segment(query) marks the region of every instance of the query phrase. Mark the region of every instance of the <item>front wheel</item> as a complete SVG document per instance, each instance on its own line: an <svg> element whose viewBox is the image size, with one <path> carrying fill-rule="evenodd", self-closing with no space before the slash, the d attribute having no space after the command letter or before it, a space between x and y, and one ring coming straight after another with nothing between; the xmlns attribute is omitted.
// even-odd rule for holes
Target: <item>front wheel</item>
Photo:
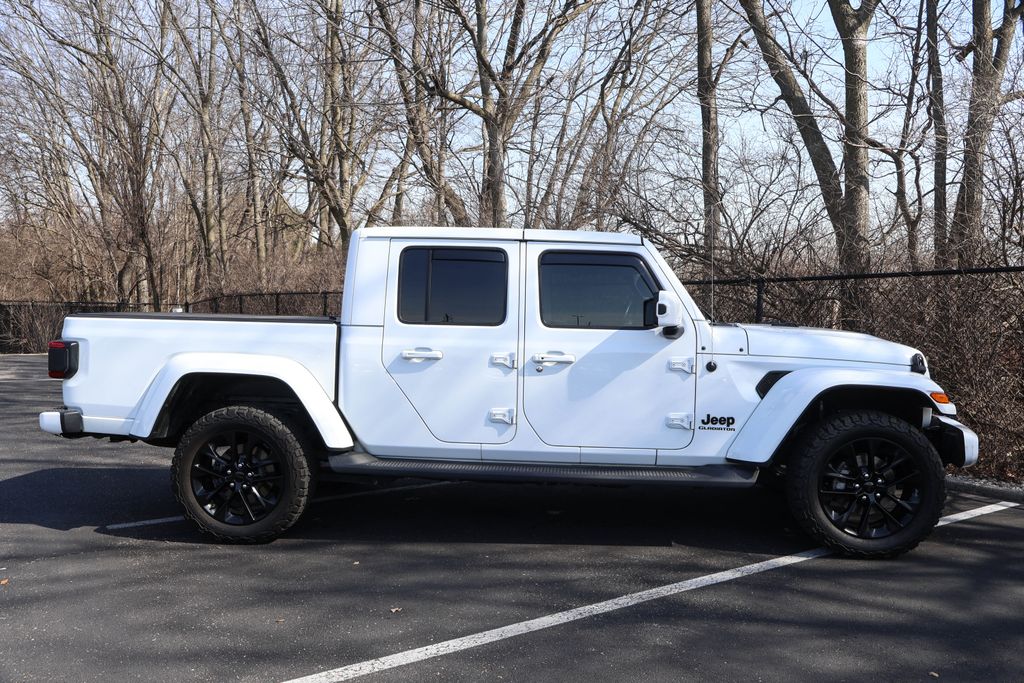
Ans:
<svg viewBox="0 0 1024 683"><path fill-rule="evenodd" d="M232 406L215 410L196 421L182 437L172 461L172 488L186 515L203 531L223 541L241 543L252 543L272 540L294 524L302 513L311 495L312 480L307 450L299 431L272 413L254 407Z"/></svg>
<svg viewBox="0 0 1024 683"><path fill-rule="evenodd" d="M822 544L845 555L864 558L893 557L911 550L930 534L941 514L945 498L944 470L937 452L922 432L894 416L876 411L864 410L840 413L825 419L805 436L798 450L788 462L787 492L792 512L805 531Z"/></svg>

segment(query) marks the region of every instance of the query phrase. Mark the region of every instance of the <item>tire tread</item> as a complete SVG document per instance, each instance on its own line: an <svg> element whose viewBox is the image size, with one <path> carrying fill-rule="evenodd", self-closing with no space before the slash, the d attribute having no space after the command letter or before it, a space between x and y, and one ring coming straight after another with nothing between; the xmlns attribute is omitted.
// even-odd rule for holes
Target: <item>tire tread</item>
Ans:
<svg viewBox="0 0 1024 683"><path fill-rule="evenodd" d="M302 432L283 418L260 408L249 406L227 406L207 413L191 425L182 436L172 458L171 473L172 491L182 507L186 517L194 523L205 533L222 542L231 543L263 543L277 538L298 520L312 496L314 483L310 473L315 471L309 460L311 450ZM270 514L276 517L269 527L250 533L244 533L248 526L239 526L239 534L226 534L209 524L209 520L187 503L186 497L191 497L191 491L182 488L184 474L181 470L193 441L207 429L222 422L235 422L253 425L280 440L284 449L298 457L284 457L285 464L288 468L294 492L287 502L287 507L282 514L275 510Z"/></svg>
<svg viewBox="0 0 1024 683"><path fill-rule="evenodd" d="M899 418L885 412L870 410L858 410L838 413L823 420L817 427L807 430L798 447L795 456L788 461L787 476L788 498L792 514L807 533L830 549L847 556L865 559L885 559L895 557L911 550L924 540L940 519L945 501L945 472L937 452L922 432ZM919 514L930 514L925 532L896 545L877 549L867 549L853 542L854 538L846 539L838 536L834 526L823 524L813 511L820 505L816 493L812 494L806 484L809 477L816 481L813 489L817 492L818 461L820 454L849 432L862 429L895 431L908 438L927 454L923 459L924 475L939 484L930 488L933 501L922 501Z"/></svg>

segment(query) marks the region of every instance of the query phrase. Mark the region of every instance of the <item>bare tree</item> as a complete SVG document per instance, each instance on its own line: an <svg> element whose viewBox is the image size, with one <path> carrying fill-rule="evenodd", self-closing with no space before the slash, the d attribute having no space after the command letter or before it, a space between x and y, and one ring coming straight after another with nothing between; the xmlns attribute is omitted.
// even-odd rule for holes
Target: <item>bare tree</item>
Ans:
<svg viewBox="0 0 1024 683"><path fill-rule="evenodd" d="M721 227L722 193L719 182L719 135L717 91L724 69L742 40L744 32L740 31L726 51L720 63L715 64L713 53L715 35L714 0L697 0L696 7L697 37L697 94L700 105L702 122L702 166L701 171L703 200L704 248L706 254L708 274L714 275L713 262L713 247L716 236Z"/></svg>
<svg viewBox="0 0 1024 683"><path fill-rule="evenodd" d="M134 297L152 301L156 309L161 306L163 285L159 254L160 226L156 211L160 157L160 139L173 101L158 69L148 68L130 42L123 39L122 23L126 8L101 2L45 11L30 4L10 3L5 8L20 21L21 31L7 33L0 47L0 65L19 78L55 127L48 131L56 137L52 144L67 144L74 155L73 164L82 166L58 169L62 177L80 170L87 180L86 195L97 211L106 253L113 271L114 296L119 303L127 303Z"/></svg>
<svg viewBox="0 0 1024 683"><path fill-rule="evenodd" d="M387 129L387 118L373 114L372 107L381 94L367 70L375 47L353 16L343 14L340 0L310 1L308 8L313 25L294 27L272 20L257 3L247 0L246 15L251 24L252 52L264 62L273 79L274 89L262 93L263 115L273 122L283 143L296 160L311 191L307 213L312 214L313 236L317 244L331 246L337 238L341 250L346 249L350 233L357 228L362 219L356 215L357 198L372 172L371 159L382 140L378 132ZM299 39L296 30L307 30L304 41ZM318 65L319 69L309 70L308 64Z"/></svg>
<svg viewBox="0 0 1024 683"><path fill-rule="evenodd" d="M992 26L991 0L972 0L972 41L960 52L960 59L972 54L972 73L971 92L964 140L961 175L950 232L951 250L961 267L974 264L980 250L985 174L985 158L988 141L997 114L1002 105L1009 100L1024 97L1024 92L1003 93L1002 87L1017 24L1024 13L1024 0L1003 0L1002 19L998 26Z"/></svg>
<svg viewBox="0 0 1024 683"><path fill-rule="evenodd" d="M156 36L140 36L139 47L153 55L167 75L168 80L184 104L192 127L183 120L177 131L166 131L167 135L188 134L189 140L164 140L164 147L176 166L195 218L203 251L206 279L215 281L226 272L228 244L225 222L223 151L228 126L223 118L226 74L217 22L212 15L217 9L201 3L185 8L172 0L163 0ZM196 11L193 17L188 16L189 9Z"/></svg>
<svg viewBox="0 0 1024 683"><path fill-rule="evenodd" d="M596 0L411 0L294 0L281 6L248 0L159 1L148 5L116 0L0 0L0 251L26 250L22 269L1 258L3 291L165 304L227 290L337 286L348 236L357 228L391 223L511 226L634 231L658 242L687 274L707 274L712 241L717 273L862 271L869 267L970 264L986 256L1008 262L1018 257L1017 125L1023 61L1012 42L1022 0L1005 0L993 26L991 3L973 2L970 13L929 0L901 3L837 0L816 6L784 0L600 2ZM850 326L860 301L851 288L837 319ZM947 207L947 183L959 183L955 207ZM953 43L966 28L974 38L963 48ZM33 245L56 242L67 248L48 251ZM746 31L753 31L758 48L746 46ZM773 81L759 83L765 64Z"/></svg>
<svg viewBox="0 0 1024 683"><path fill-rule="evenodd" d="M507 224L506 177L507 143L525 107L539 87L559 35L591 6L590 0L565 0L562 4L554 5L542 16L533 17L539 25L532 31L525 0L518 0L500 7L497 15L491 15L486 0L474 0L472 10L467 11L460 0L444 0L439 5L454 16L466 40L466 49L472 56L477 92L470 94L471 86L453 86L445 74L434 68L428 56L421 58L411 50L403 50L395 38L392 54L398 70L406 72L418 81L426 93L440 97L480 119L483 167L479 206L480 224L503 226ZM377 7L389 36L397 36L386 5L382 0L377 0ZM417 7L413 20L418 23L420 15ZM493 40L500 35L504 40Z"/></svg>
<svg viewBox="0 0 1024 683"><path fill-rule="evenodd" d="M409 48L404 48L387 4L381 0L376 0L376 6L388 44L388 53L392 61L403 105L409 138L407 145L416 151L424 177L433 190L438 221L442 222L445 213L450 212L454 223L463 226L471 224L464 201L446 180L441 145L431 145L430 124L437 119L427 106L427 88L417 66L422 60L424 37L424 17L422 4L418 0L413 4ZM401 215L400 204L396 204L395 212ZM404 202L404 192L395 199L401 197Z"/></svg>
<svg viewBox="0 0 1024 683"><path fill-rule="evenodd" d="M702 181L704 212L704 247L707 254L709 273L713 275L713 248L715 236L719 229L721 209L721 199L718 174L718 152L719 144L717 95L712 50L714 39L712 0L696 0L698 57L698 70L697 89L702 121Z"/></svg>
<svg viewBox="0 0 1024 683"><path fill-rule="evenodd" d="M796 55L789 54L777 40L769 24L760 0L740 0L763 56L786 104L793 116L818 179L826 209L834 229L841 268L844 272L865 272L868 266L868 240L870 187L867 82L867 32L877 6L877 0L864 0L856 10L847 0L829 0L828 6L841 41L844 55L845 105L841 110L844 131L842 160L843 180L813 111L791 65L798 60Z"/></svg>
<svg viewBox="0 0 1024 683"><path fill-rule="evenodd" d="M933 198L933 245L935 264L940 268L949 266L949 258L947 240L948 231L947 198L947 172L949 133L946 120L946 111L944 81L939 46L939 13L938 0L925 0L926 12L928 83L929 102L928 115L934 130L934 144L932 186Z"/></svg>

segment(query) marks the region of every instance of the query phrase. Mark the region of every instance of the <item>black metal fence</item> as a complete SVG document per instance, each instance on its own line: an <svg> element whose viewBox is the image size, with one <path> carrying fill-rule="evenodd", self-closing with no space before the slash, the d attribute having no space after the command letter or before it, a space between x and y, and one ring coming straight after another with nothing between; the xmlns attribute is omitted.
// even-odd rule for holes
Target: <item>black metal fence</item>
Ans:
<svg viewBox="0 0 1024 683"><path fill-rule="evenodd" d="M259 315L309 315L340 316L341 291L315 292L300 292L248 293L227 294L200 300L186 304L184 309L190 312Z"/></svg>
<svg viewBox="0 0 1024 683"><path fill-rule="evenodd" d="M926 291L935 284L950 283L963 284L963 278L971 276L990 277L1019 275L1024 273L1024 266L870 273L851 275L821 275L765 277L720 278L713 280L687 280L683 282L696 299L703 299L702 312L718 320L738 322L784 321L786 316L805 317L809 314L831 324L821 323L816 326L835 326L841 303L853 294L859 301L852 311L848 305L845 314L859 317L865 323L872 318L869 306L872 294L883 294L920 286ZM814 316L809 309L823 304L832 313ZM717 307L712 298L712 284L718 291ZM975 278L972 283L983 284L983 279Z"/></svg>
<svg viewBox="0 0 1024 683"><path fill-rule="evenodd" d="M75 313L127 311L148 312L154 310L151 304L69 301L63 302L7 301L0 301L0 354L17 353L32 353L45 351L47 342L59 336L64 317Z"/></svg>
<svg viewBox="0 0 1024 683"><path fill-rule="evenodd" d="M693 280L684 283L704 313L718 320L740 322L778 322L817 327L855 329L918 348L927 356L932 376L951 393L965 419L976 428L982 439L985 459L979 473L1011 480L1024 480L1024 356L1024 267L937 271L875 273L852 276L802 276L718 279L713 289L709 281ZM84 302L0 302L0 353L43 351L47 340L58 336L63 316L79 311L149 310L150 306ZM235 293L182 304L181 309L201 313L281 315L339 315L341 292L324 292Z"/></svg>
<svg viewBox="0 0 1024 683"><path fill-rule="evenodd" d="M87 302L77 301L55 302L15 301L0 301L0 354L45 352L47 342L59 336L62 323L66 316L77 313L108 312L154 312L154 306L149 303ZM178 310L187 312L256 315L305 315L338 316L340 312L341 291L325 292L291 292L226 294L190 302L165 304L163 311Z"/></svg>

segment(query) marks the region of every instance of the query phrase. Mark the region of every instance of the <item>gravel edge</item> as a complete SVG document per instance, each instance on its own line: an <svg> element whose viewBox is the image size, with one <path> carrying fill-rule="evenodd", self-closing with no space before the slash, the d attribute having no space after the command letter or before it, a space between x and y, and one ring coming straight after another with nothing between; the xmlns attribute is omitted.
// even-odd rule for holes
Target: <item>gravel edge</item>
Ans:
<svg viewBox="0 0 1024 683"><path fill-rule="evenodd" d="M1024 502L1024 487L952 475L946 475L946 487L951 490L980 495L1007 501Z"/></svg>

